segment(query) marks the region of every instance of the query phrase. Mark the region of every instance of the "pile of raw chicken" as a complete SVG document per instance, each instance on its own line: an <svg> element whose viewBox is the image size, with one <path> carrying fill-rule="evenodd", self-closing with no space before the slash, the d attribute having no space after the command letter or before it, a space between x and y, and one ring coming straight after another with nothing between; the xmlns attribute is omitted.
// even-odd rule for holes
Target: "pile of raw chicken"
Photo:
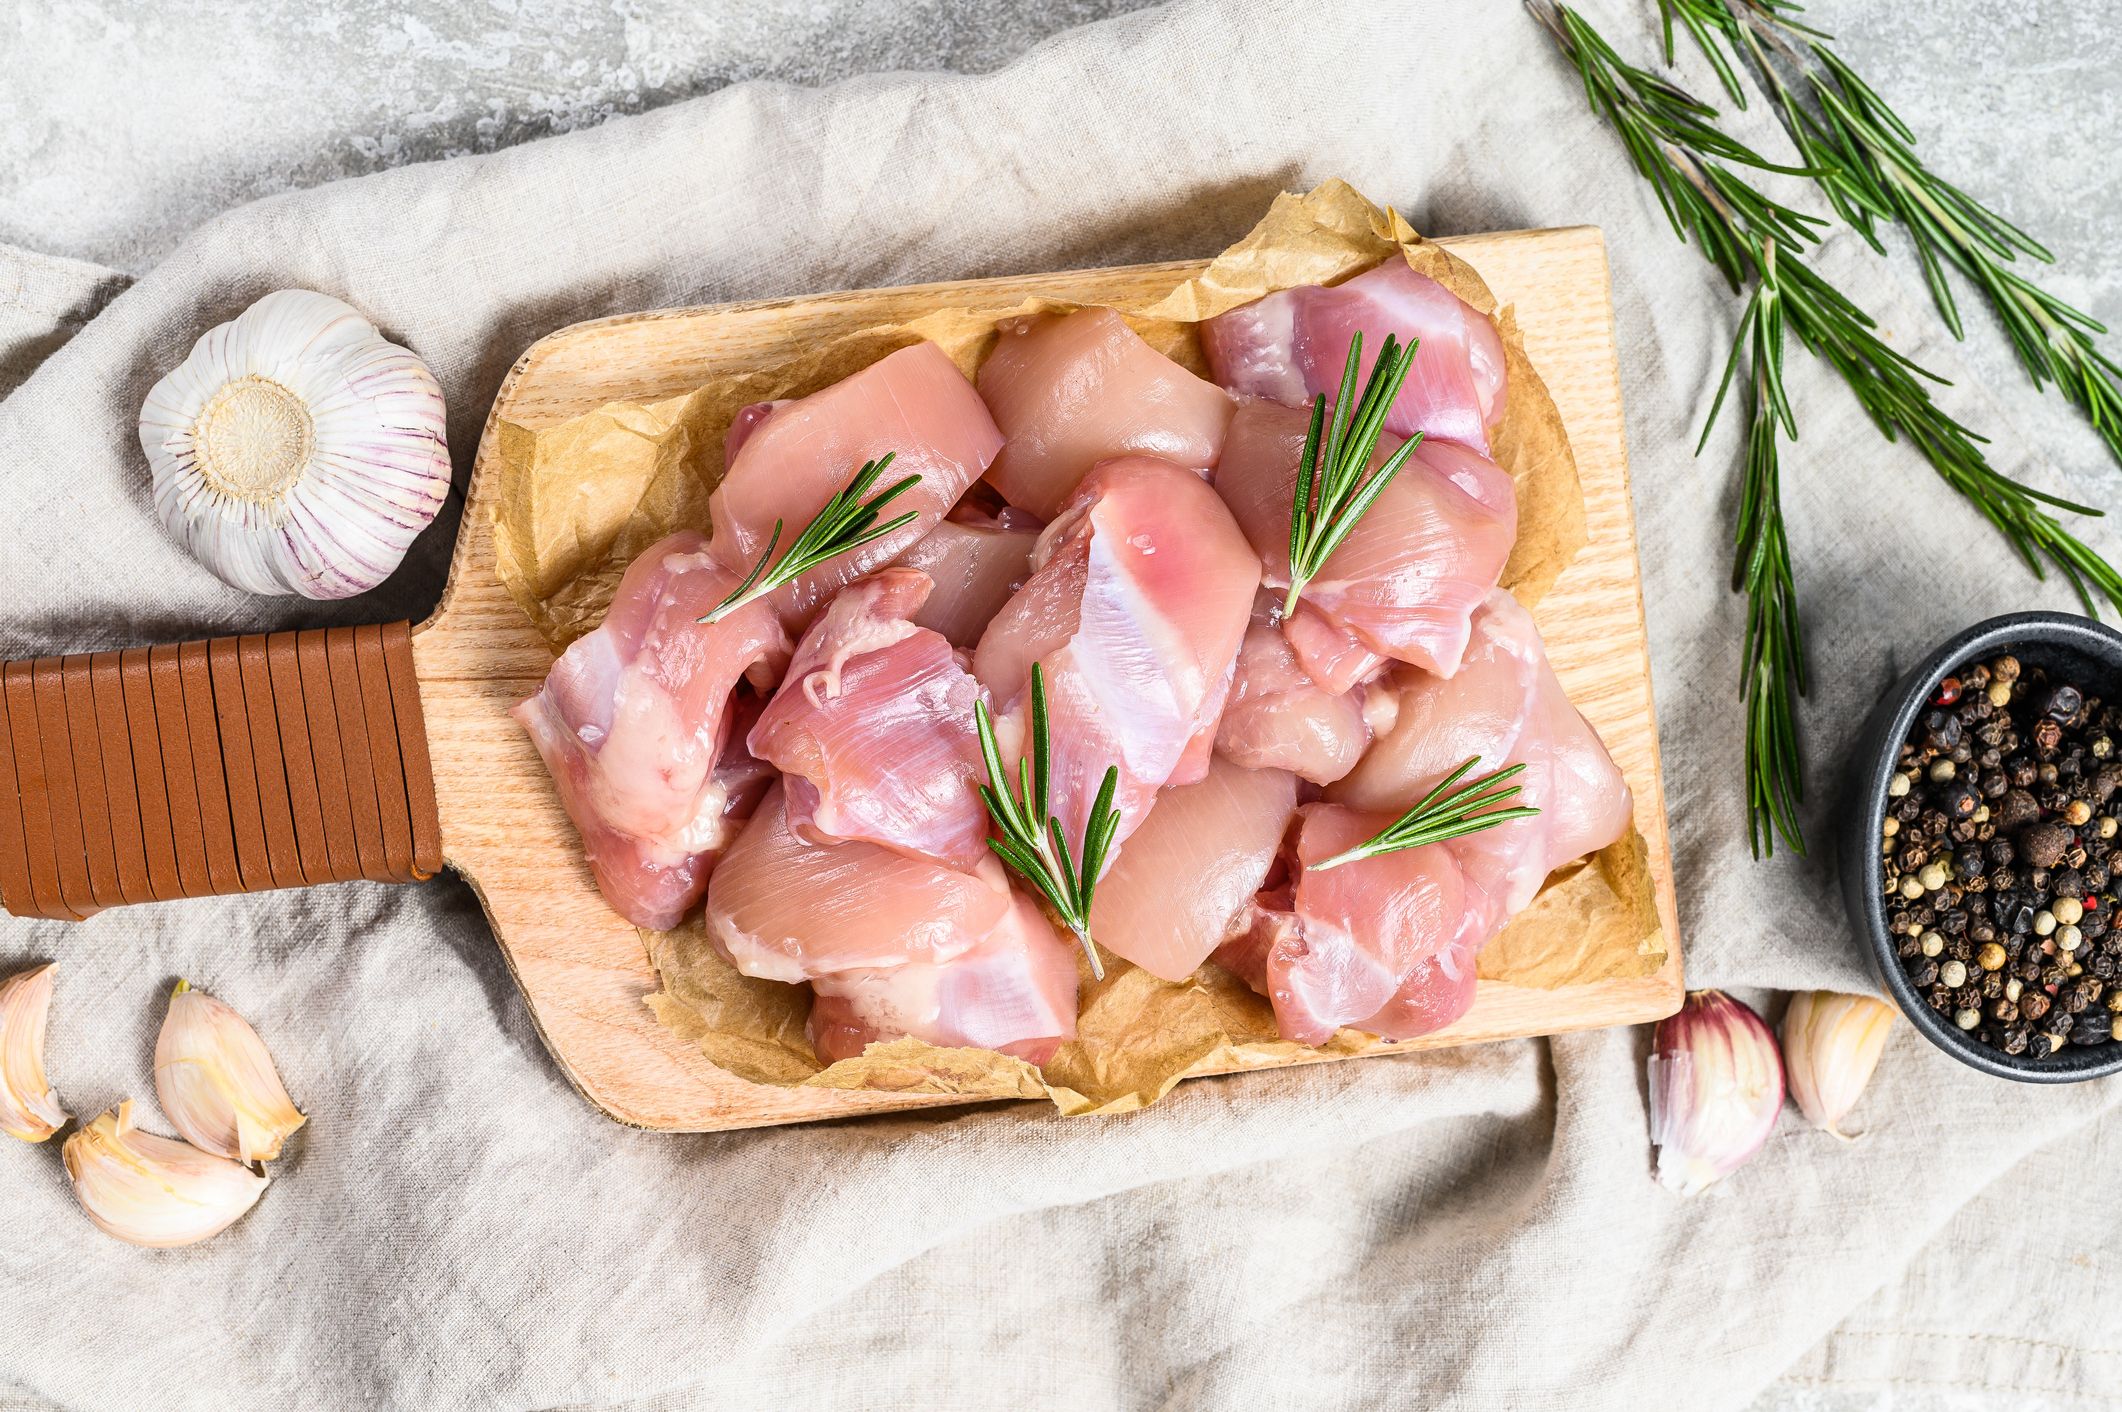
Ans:
<svg viewBox="0 0 2122 1412"><path fill-rule="evenodd" d="M1270 999L1283 1038L1318 1045L1343 1026L1401 1039L1446 1026L1472 1003L1475 955L1559 865L1620 838L1632 816L1628 790L1595 733L1565 698L1527 613L1496 585L1517 532L1513 481L1487 454L1507 396L1503 344L1489 319L1395 259L1339 286L1282 291L1201 326L1212 384L1154 350L1108 308L1006 322L974 385L933 343L909 346L807 398L746 408L728 432L726 474L710 501L710 531L672 534L629 566L602 626L571 645L516 716L538 744L610 905L640 927L671 929L703 902L709 942L743 974L812 987L811 1044L828 1064L901 1035L1045 1061L1076 1032L1079 976L1075 941L991 853L974 703L988 703L1005 762L1025 754L1033 665L1049 699L1053 816L1077 840L1107 767L1117 767L1118 844L1089 916L1096 947L1175 983L1213 959ZM1355 332L1374 350L1388 333L1419 345L1372 465L1419 431L1419 448L1283 618L1294 490L1314 396L1336 394ZM800 530L868 459L921 479L888 508L919 520L811 570L713 624L700 624L762 558L777 521ZM1532 818L1326 870L1307 867L1371 838L1459 765L1476 757L1483 773L1515 763Z"/></svg>

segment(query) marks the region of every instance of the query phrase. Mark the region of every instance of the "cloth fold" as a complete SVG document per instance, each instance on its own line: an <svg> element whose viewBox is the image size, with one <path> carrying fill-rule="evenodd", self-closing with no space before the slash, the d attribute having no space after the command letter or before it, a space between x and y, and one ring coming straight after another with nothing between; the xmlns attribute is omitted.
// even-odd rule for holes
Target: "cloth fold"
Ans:
<svg viewBox="0 0 2122 1412"><path fill-rule="evenodd" d="M2104 1288L2122 1222L2096 1194L2116 1144L2113 1083L2026 1090L1967 1072L1900 1026L1845 1146L1786 1115L1760 1158L1707 1196L1681 1202L1651 1182L1639 1031L1616 1031L1195 1082L1144 1114L1069 1121L1027 1104L751 1133L676 1138L622 1129L588 1108L545 1055L468 888L448 877L411 889L363 885L126 909L75 926L0 920L0 966L60 961L50 1068L77 1115L153 1091L148 1059L166 988L180 974L253 1020L310 1117L258 1208L227 1235L187 1252L138 1252L96 1234L73 1206L54 1147L0 1146L0 1404L215 1409L236 1400L330 1406L943 1407L1743 1407L1780 1374L1820 1387L2004 1385L2096 1400L2113 1376L2118 1322ZM1595 222L1608 240L1688 971L1695 985L1865 987L1825 853L1838 819L1837 760L1877 692L1939 636L1988 612L2067 601L2024 575L1986 525L1800 354L1790 360L1803 440L1787 454L1786 501L1813 659L1808 859L1746 860L1736 686L1743 603L1725 589L1738 418L1690 455L1737 305L1671 232L1541 31L1516 5L1185 3L1065 33L994 75L882 75L815 91L758 83L528 146L276 197L219 217L113 300L0 404L0 656L422 614L438 597L457 518L454 505L382 590L335 606L241 596L183 557L155 522L133 424L144 391L200 334L273 287L310 286L346 298L428 359L445 386L460 486L495 388L524 346L565 322L635 309L1202 254L1241 235L1276 193L1340 175L1432 234ZM1963 371L1926 304L1846 233L1830 239L1820 266L1929 368ZM1979 388L1958 386L1946 401L1994 439L1999 469L2058 486ZM1624 54L1654 53L1648 6L1586 5ZM1789 152L1758 99L1734 128L1768 152Z"/></svg>

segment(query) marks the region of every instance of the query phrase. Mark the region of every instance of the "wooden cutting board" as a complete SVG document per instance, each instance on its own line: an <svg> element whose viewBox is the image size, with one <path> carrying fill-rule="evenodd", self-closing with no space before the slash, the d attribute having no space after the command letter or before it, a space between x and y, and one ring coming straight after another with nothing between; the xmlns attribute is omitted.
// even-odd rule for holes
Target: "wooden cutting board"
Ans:
<svg viewBox="0 0 2122 1412"><path fill-rule="evenodd" d="M602 901L537 752L506 712L538 687L553 657L496 576L491 516L501 422L542 429L614 401L649 402L686 392L725 372L784 363L820 340L942 308L1009 308L1031 293L1089 304L1144 302L1201 267L1175 263L846 293L619 317L567 327L532 345L505 380L485 426L449 579L438 611L406 639L403 627L292 634L6 665L0 687L0 899L14 912L67 917L124 901L361 877L422 877L446 862L475 888L544 1041L571 1082L615 1120L657 1130L721 1130L961 1102L964 1098L754 1085L718 1069L654 1020L643 1000L659 988L640 934ZM1398 1051L1645 1021L1673 1013L1682 999L1681 965L1603 244L1597 229L1575 228L1444 240L1516 313L1526 347L1570 434L1586 503L1588 542L1534 612L1567 693L1601 734L1633 789L1670 956L1657 974L1547 990L1484 979L1465 1018Z"/></svg>
<svg viewBox="0 0 2122 1412"><path fill-rule="evenodd" d="M658 988L639 935L604 904L581 860L580 843L527 739L505 712L541 682L552 656L495 576L488 500L502 419L536 430L618 400L648 402L683 393L729 370L784 363L821 339L947 307L1009 306L1034 293L1090 304L1147 300L1200 268L1192 262L858 292L621 317L573 326L544 338L522 356L498 394L477 459L455 563L440 609L411 640L433 754L444 856L478 890L539 1028L563 1069L591 1100L620 1121L663 1130L725 1129L959 1102L957 1098L750 1085L714 1067L653 1020L642 999ZM1517 314L1528 353L1549 388L1569 433L1587 505L1588 543L1534 613L1562 683L1608 744L1634 791L1672 958L1654 976L1535 991L1484 980L1469 1015L1409 1049L1650 1020L1674 1012L1682 998L1678 935L1639 580L1603 242L1597 229L1580 228L1445 240Z"/></svg>

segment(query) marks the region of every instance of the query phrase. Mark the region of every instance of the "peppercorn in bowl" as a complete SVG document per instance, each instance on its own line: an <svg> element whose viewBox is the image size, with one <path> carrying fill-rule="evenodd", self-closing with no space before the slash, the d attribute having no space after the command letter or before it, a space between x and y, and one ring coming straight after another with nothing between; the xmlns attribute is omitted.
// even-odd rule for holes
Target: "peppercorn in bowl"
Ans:
<svg viewBox="0 0 2122 1412"><path fill-rule="evenodd" d="M2122 636L2087 617L2031 611L1990 619L1952 637L1897 683L1872 713L1854 757L1856 778L1840 855L1845 902L1884 988L1926 1037L1973 1068L2023 1082L2071 1082L2122 1070L2122 915Z"/></svg>

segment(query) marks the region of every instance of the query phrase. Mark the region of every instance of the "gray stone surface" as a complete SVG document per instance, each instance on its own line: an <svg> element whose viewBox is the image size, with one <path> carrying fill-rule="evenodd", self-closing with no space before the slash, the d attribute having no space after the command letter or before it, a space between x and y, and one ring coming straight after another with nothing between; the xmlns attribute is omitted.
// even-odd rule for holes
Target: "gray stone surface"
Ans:
<svg viewBox="0 0 2122 1412"><path fill-rule="evenodd" d="M375 0L0 0L0 240L134 271L151 264L215 212L260 196L420 160L491 150L760 77L808 85L894 69L992 70L1048 34L1143 4L1140 0Z"/></svg>
<svg viewBox="0 0 2122 1412"><path fill-rule="evenodd" d="M1141 0L916 0L400 0L196 0L180 5L121 0L0 0L0 242L134 272L150 265L214 213L259 196L400 164L493 149L760 77L809 84L897 68L993 69L1058 29L1137 7ZM2105 320L2122 323L2122 263L2112 253L2122 176L2109 147L2122 122L2122 35L2109 4L2071 0L1935 0L1919 5L1817 0L1809 12L1916 129L1933 164L2048 243L2059 259L2049 285ZM2074 410L2034 393L1986 316L1968 300L1969 359L1999 403L2081 488L2111 502L2122 480ZM1773 1390L1758 1406L1778 1412L1951 1411L1993 1404L1980 1392L1917 1388L1849 1389L1793 1384ZM22 319L15 333L45 351L109 289L94 270L82 270L80 306ZM2065 1404L2014 1394L2011 1405L2027 1412ZM0 266L0 319L7 315L7 270Z"/></svg>

